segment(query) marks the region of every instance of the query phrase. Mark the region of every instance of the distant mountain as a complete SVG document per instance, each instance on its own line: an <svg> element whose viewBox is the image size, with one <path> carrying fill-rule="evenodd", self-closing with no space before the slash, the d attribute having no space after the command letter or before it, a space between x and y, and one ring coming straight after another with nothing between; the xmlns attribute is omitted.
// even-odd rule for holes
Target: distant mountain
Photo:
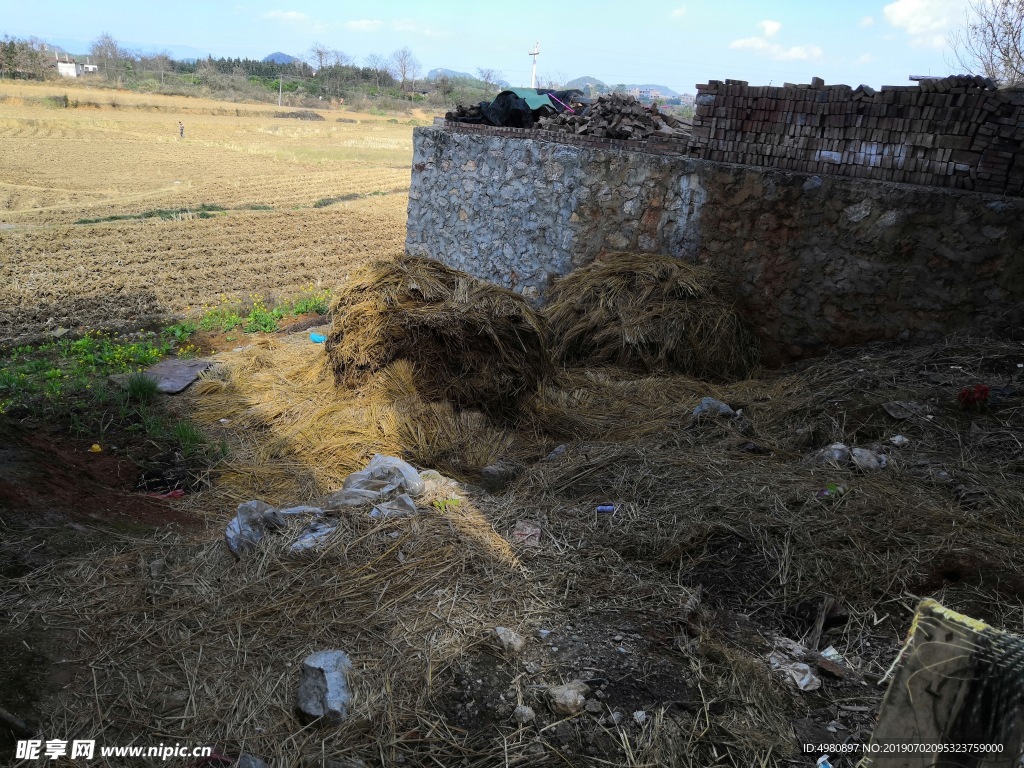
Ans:
<svg viewBox="0 0 1024 768"><path fill-rule="evenodd" d="M578 88L586 93L589 85L593 85L595 92L599 94L609 92L614 88L599 80L590 76L583 76L566 83L564 87L569 88ZM650 89L658 91L664 96L669 98L673 98L679 95L676 91L663 85L649 84L625 84L626 90L637 89Z"/></svg>
<svg viewBox="0 0 1024 768"><path fill-rule="evenodd" d="M426 80L433 81L440 77L446 77L450 79L466 79L474 81L481 81L477 75L443 68L434 68L429 71L426 76ZM498 79L495 84L502 88L509 88L509 83L502 79Z"/></svg>
<svg viewBox="0 0 1024 768"><path fill-rule="evenodd" d="M261 59L264 62L270 62L278 64L286 64L284 65L302 61L298 58L281 52L275 52Z"/></svg>
<svg viewBox="0 0 1024 768"><path fill-rule="evenodd" d="M426 74L426 79L432 81L442 77L477 80L479 79L476 75L444 68L433 68Z"/></svg>
<svg viewBox="0 0 1024 768"><path fill-rule="evenodd" d="M569 89L578 89L582 91L586 94L590 86L593 86L595 93L606 93L611 90L609 86L603 82L595 78L588 76L582 76L564 84L564 88Z"/></svg>

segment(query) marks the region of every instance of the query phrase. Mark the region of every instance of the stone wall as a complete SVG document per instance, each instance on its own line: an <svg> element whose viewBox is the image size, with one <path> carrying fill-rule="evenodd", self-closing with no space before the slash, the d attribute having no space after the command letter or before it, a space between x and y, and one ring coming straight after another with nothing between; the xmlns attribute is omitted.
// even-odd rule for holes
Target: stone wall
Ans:
<svg viewBox="0 0 1024 768"><path fill-rule="evenodd" d="M826 85L818 78L813 84L751 87L744 81L715 81L699 86L690 155L704 159L814 173L821 173L1024 196L1024 91L997 90L980 78L963 76L923 81L915 86L883 86L879 93L866 86Z"/></svg>
<svg viewBox="0 0 1024 768"><path fill-rule="evenodd" d="M964 192L745 167L612 146L580 146L454 126L416 128L406 250L431 257L539 300L552 279L617 250L664 253L711 265L734 277L742 309L762 337L768 362L780 362L816 353L824 348L881 339L927 340L974 323L992 332L1024 323L1024 200Z"/></svg>

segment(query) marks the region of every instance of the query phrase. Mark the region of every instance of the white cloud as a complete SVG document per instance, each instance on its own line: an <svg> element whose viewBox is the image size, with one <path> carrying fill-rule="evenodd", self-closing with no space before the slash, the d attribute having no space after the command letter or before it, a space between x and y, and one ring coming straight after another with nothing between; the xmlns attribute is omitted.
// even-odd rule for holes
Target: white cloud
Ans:
<svg viewBox="0 0 1024 768"><path fill-rule="evenodd" d="M365 32L366 31L374 31L383 26L383 21L372 19L364 19L358 20L348 21L344 23L344 27L351 31Z"/></svg>
<svg viewBox="0 0 1024 768"><path fill-rule="evenodd" d="M391 26L394 31L404 33L410 33L420 35L427 37L443 37L445 33L428 27L422 26L416 22L410 19L400 19L391 22Z"/></svg>
<svg viewBox="0 0 1024 768"><path fill-rule="evenodd" d="M769 39L778 34L782 26L778 21L765 20L757 23L764 35L734 40L729 45L730 49L751 50L781 61L794 60L814 60L822 58L825 52L818 46L809 44L786 47Z"/></svg>
<svg viewBox="0 0 1024 768"><path fill-rule="evenodd" d="M871 16L865 16L860 19L859 24L862 27L869 27L874 25L875 19Z"/></svg>
<svg viewBox="0 0 1024 768"><path fill-rule="evenodd" d="M288 23L299 23L309 20L305 13L294 11L288 11L274 10L264 14L263 17L269 19L276 20Z"/></svg>
<svg viewBox="0 0 1024 768"><path fill-rule="evenodd" d="M945 48L947 37L951 29L962 21L964 12L967 6L967 0L897 0L883 7L883 14L887 23L903 30L908 34L912 45Z"/></svg>
<svg viewBox="0 0 1024 768"><path fill-rule="evenodd" d="M671 12L671 16L675 18L683 17L687 13L687 9L684 5L676 8Z"/></svg>

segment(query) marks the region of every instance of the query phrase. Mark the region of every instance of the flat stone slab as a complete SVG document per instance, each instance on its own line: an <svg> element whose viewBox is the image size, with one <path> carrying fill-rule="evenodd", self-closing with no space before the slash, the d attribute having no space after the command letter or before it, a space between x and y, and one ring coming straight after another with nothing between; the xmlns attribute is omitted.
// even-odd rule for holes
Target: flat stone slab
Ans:
<svg viewBox="0 0 1024 768"><path fill-rule="evenodd" d="M206 358L185 359L175 358L168 358L157 363L144 371L145 375L156 380L158 391L167 394L176 394L181 392L197 380L200 374L206 371L215 363L211 360ZM110 376L111 380L123 386L126 380L130 374L117 374Z"/></svg>

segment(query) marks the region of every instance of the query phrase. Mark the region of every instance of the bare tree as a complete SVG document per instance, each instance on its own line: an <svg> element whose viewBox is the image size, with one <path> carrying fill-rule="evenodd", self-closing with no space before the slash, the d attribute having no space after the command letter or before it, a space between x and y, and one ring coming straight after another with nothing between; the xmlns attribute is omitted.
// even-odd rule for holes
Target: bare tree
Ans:
<svg viewBox="0 0 1024 768"><path fill-rule="evenodd" d="M1015 87L1024 86L1024 0L971 0L963 28L952 35L949 42L954 50L958 64L971 72L985 75L1005 86Z"/></svg>
<svg viewBox="0 0 1024 768"><path fill-rule="evenodd" d="M394 68L395 76L400 80L402 88L405 89L407 81L412 80L414 83L420 71L420 64L408 47L404 47L393 53L390 60Z"/></svg>
<svg viewBox="0 0 1024 768"><path fill-rule="evenodd" d="M501 79L502 76L501 72L491 68L477 68L477 72L478 78L491 88L497 87L497 81Z"/></svg>
<svg viewBox="0 0 1024 768"><path fill-rule="evenodd" d="M374 74L376 87L380 88L382 78L394 78L393 70L389 61L382 56L375 54L370 54L365 59L365 64Z"/></svg>
<svg viewBox="0 0 1024 768"><path fill-rule="evenodd" d="M331 54L331 50L324 44L320 42L315 42L309 49L307 56L310 65L319 71L330 64Z"/></svg>
<svg viewBox="0 0 1024 768"><path fill-rule="evenodd" d="M124 63L132 58L130 52L122 48L115 38L105 31L90 44L90 55L95 58L103 70L103 74L108 78L120 80L124 70Z"/></svg>
<svg viewBox="0 0 1024 768"><path fill-rule="evenodd" d="M355 67L356 61L354 57L339 50L331 50L331 65L341 67Z"/></svg>

